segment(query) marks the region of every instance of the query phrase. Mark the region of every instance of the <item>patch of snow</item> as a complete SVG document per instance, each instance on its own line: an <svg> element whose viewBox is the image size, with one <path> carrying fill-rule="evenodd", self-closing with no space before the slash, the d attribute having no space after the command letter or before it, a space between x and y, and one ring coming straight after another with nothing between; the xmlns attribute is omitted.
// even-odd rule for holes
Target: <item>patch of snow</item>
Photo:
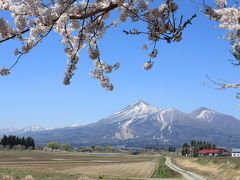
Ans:
<svg viewBox="0 0 240 180"><path fill-rule="evenodd" d="M28 126L30 127L26 127L22 129L19 129L19 131L23 131L24 133L29 132L35 132L47 130L45 128L38 126Z"/></svg>
<svg viewBox="0 0 240 180"><path fill-rule="evenodd" d="M198 119L207 120L207 122L212 122L214 117L218 114L214 111L210 110L203 110L196 118Z"/></svg>
<svg viewBox="0 0 240 180"><path fill-rule="evenodd" d="M121 136L122 135L118 132L117 132L114 137L114 138L118 139L122 139Z"/></svg>
<svg viewBox="0 0 240 180"><path fill-rule="evenodd" d="M121 139L123 140L130 139L134 138L134 134L132 132L131 128L129 126L133 121L134 123L135 118L133 118L123 124L121 127L120 132L118 132L115 134L115 138Z"/></svg>
<svg viewBox="0 0 240 180"><path fill-rule="evenodd" d="M152 106L147 103L148 102L143 101L139 101L130 105L126 108L114 114L114 116L131 117L133 117L143 115L147 115L152 114L159 111L159 108L155 107Z"/></svg>
<svg viewBox="0 0 240 180"><path fill-rule="evenodd" d="M137 102L132 104L128 106L122 110L105 119L103 119L99 122L104 123L115 123L124 122L127 120L134 118L143 118L151 115L160 111L160 109L156 107L152 106L146 102L144 101L139 101Z"/></svg>
<svg viewBox="0 0 240 180"><path fill-rule="evenodd" d="M6 128L0 129L0 134L18 134L30 132L35 132L47 130L45 128L38 126L29 126L27 127L22 128L18 127Z"/></svg>
<svg viewBox="0 0 240 180"><path fill-rule="evenodd" d="M73 123L73 124L66 127L72 128L76 128L81 126L81 125L77 123Z"/></svg>
<svg viewBox="0 0 240 180"><path fill-rule="evenodd" d="M161 125L160 131L162 131L169 126L171 126L172 125L176 110L174 109L166 109L168 110L164 110L160 111L160 112L157 118L159 122L160 122L162 126Z"/></svg>

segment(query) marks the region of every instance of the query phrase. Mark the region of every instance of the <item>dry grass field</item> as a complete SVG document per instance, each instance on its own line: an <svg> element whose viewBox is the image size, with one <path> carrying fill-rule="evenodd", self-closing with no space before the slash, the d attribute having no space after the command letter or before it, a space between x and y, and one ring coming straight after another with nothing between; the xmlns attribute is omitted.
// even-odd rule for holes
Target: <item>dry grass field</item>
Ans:
<svg viewBox="0 0 240 180"><path fill-rule="evenodd" d="M0 151L0 179L24 179L59 180L91 179L98 179L103 177L109 179L142 179L151 177L154 173L159 162L159 155L139 155L137 156L125 154L104 154L96 155L83 154L75 152L70 153L58 152L27 151Z"/></svg>
<svg viewBox="0 0 240 180"><path fill-rule="evenodd" d="M174 163L183 168L187 170L193 171L199 174L203 175L208 178L206 179L223 180L240 180L240 160L239 158L225 157L218 157L210 158L206 157L202 158L179 157L175 157L177 158L174 158Z"/></svg>

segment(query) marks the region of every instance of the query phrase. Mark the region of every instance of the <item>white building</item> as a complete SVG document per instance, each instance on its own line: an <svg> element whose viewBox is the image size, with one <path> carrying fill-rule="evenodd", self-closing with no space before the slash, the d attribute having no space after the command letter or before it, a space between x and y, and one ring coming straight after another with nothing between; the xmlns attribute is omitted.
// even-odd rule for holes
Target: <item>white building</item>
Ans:
<svg viewBox="0 0 240 180"><path fill-rule="evenodd" d="M232 149L231 154L232 157L240 157L240 148L238 149Z"/></svg>

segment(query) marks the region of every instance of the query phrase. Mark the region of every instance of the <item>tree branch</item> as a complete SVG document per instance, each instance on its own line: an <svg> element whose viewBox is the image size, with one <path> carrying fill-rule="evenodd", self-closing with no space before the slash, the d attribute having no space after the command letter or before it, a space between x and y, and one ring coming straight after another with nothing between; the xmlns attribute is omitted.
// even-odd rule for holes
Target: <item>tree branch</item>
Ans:
<svg viewBox="0 0 240 180"><path fill-rule="evenodd" d="M14 38L18 36L16 33L15 35L13 35L5 39L1 40L0 39L0 43L2 43L9 40ZM23 31L19 34L23 34L26 33L30 31L30 29L27 29Z"/></svg>
<svg viewBox="0 0 240 180"><path fill-rule="evenodd" d="M102 12L109 12L109 11L114 9L118 7L118 5L116 4L111 3L109 6L101 9L97 9L87 13L85 13L82 15L71 15L69 16L71 20L72 19L81 19L79 20L85 19L87 18L95 15Z"/></svg>
<svg viewBox="0 0 240 180"><path fill-rule="evenodd" d="M221 90L228 89L240 89L240 84L228 83L218 82L214 80L207 75L206 74L207 79L213 84L217 86L218 87L214 89L217 89Z"/></svg>

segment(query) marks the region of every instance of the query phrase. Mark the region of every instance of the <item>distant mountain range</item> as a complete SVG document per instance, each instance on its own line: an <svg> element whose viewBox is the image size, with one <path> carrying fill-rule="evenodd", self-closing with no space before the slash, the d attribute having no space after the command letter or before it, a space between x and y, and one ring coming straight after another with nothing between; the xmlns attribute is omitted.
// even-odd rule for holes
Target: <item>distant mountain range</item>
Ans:
<svg viewBox="0 0 240 180"><path fill-rule="evenodd" d="M37 144L45 144L49 141L56 141L62 143L69 143L74 146L107 145L119 145L135 147L145 147L180 146L184 143L193 139L198 140L203 140L211 142L224 147L240 147L240 121L232 116L217 112L204 107L202 107L190 113L185 113L175 109L160 109L151 105L144 101L139 101L130 105L118 112L95 123L82 126L61 128L49 130L39 128L29 131L25 131L19 134L27 136L31 136L36 140ZM12 131L12 134L19 131Z"/></svg>
<svg viewBox="0 0 240 180"><path fill-rule="evenodd" d="M8 135L13 134L17 135L21 135L25 133L30 133L43 131L47 131L56 129L69 128L75 128L80 127L80 125L76 123L74 123L74 124L60 128L46 128L38 126L30 126L22 128L16 127L8 128L4 128L0 129L0 136L5 135L3 134Z"/></svg>

